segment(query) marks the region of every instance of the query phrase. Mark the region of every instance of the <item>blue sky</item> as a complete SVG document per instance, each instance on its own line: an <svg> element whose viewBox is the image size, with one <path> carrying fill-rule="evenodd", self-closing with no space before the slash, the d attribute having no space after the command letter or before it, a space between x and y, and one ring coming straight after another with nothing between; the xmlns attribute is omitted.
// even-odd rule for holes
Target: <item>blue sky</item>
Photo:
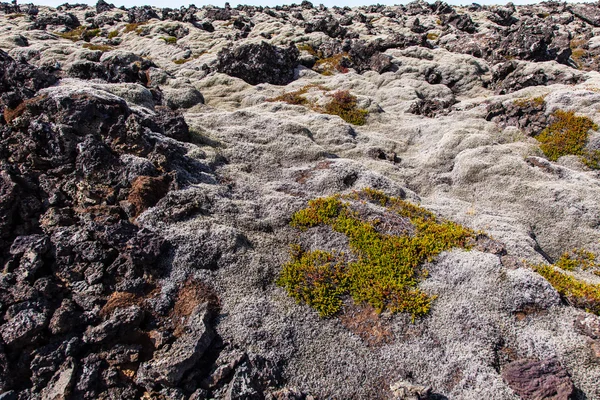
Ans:
<svg viewBox="0 0 600 400"><path fill-rule="evenodd" d="M225 0L221 1L208 0L189 0L185 1L179 0L117 0L115 1L105 0L118 6L124 5L128 7L144 5L151 5L159 7L166 7L175 8L192 3L198 6L208 5L221 6L225 5ZM334 5L341 6L356 6L374 4L384 4L388 5L399 4L405 4L409 1L398 1L374 0L371 2L363 0L352 0L342 3L331 0L316 0L311 2L315 5L322 4L329 7ZM303 0L292 0L288 1L276 0L229 0L232 6L239 4L270 6L295 3L298 4ZM36 4L42 5L57 6L66 2L65 0L20 0L19 2L25 3L31 1ZM451 0L446 2L454 5L465 4L471 4L474 0ZM474 1L480 4L493 4L508 3L505 1L483 0L478 1ZM536 3L539 1L523 0L513 0L513 4L527 4ZM72 3L86 3L92 5L96 4L96 0L87 1L83 0L73 0Z"/></svg>

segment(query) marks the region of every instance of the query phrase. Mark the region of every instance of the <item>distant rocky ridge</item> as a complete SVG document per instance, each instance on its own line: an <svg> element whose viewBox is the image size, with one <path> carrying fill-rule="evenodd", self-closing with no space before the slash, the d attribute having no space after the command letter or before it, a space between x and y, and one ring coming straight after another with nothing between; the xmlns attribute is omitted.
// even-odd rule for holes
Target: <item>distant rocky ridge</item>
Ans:
<svg viewBox="0 0 600 400"><path fill-rule="evenodd" d="M66 4L56 8L0 2L0 399L321 399L600 399L600 272L593 260L570 269L559 267L564 254L600 254L600 176L598 169L600 106L599 40L600 6L549 2L528 6L451 6L443 2L349 8L298 5L271 7L118 8L101 0L94 7ZM309 250L346 251L349 239L324 225L301 231L288 226L292 215L316 197L351 193L368 187L423 206L441 217L485 233L478 236L471 250L446 251L423 267L429 272L418 288L434 298L429 314L412 322L410 315L382 313L344 297L344 310L324 320L311 307L295 303L275 282L294 242ZM586 122L581 146L558 158L541 151L540 134L572 122ZM374 203L362 209L379 231L388 234L407 223ZM564 280L577 279L579 292L545 280L535 266L549 265Z"/></svg>

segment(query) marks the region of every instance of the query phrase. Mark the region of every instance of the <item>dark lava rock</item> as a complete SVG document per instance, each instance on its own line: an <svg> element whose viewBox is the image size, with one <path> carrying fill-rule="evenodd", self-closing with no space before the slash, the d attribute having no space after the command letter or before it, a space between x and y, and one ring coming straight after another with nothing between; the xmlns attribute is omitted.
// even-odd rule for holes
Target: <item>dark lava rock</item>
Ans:
<svg viewBox="0 0 600 400"><path fill-rule="evenodd" d="M211 8L206 10L204 15L208 20L213 21L226 21L230 20L232 16L232 12L231 9L227 8L221 8L215 7L217 8Z"/></svg>
<svg viewBox="0 0 600 400"><path fill-rule="evenodd" d="M421 24L419 18L415 18L410 28L412 32L420 34L427 32L428 28L422 25Z"/></svg>
<svg viewBox="0 0 600 400"><path fill-rule="evenodd" d="M498 54L508 58L517 58L523 60L538 61L546 61L555 60L566 65L572 52L570 45L570 39L569 35L561 35L556 33L554 29L543 20L529 18L519 21L519 23L511 27L500 43L497 50Z"/></svg>
<svg viewBox="0 0 600 400"><path fill-rule="evenodd" d="M318 32L322 32L326 34L332 38L344 38L348 34L348 30L345 27L341 26L339 21L330 15L327 15L326 17L318 19L305 23L305 33Z"/></svg>
<svg viewBox="0 0 600 400"><path fill-rule="evenodd" d="M112 4L107 3L105 0L98 0L98 2L96 4L96 12L99 13L109 11L115 8L116 7Z"/></svg>
<svg viewBox="0 0 600 400"><path fill-rule="evenodd" d="M84 93L55 88L40 97L36 91L55 82L52 76L28 64L16 62L0 51L3 118L0 123L0 262L4 271L0 276L0 391L27 398L99 398L103 394L117 398L140 398L143 392L130 375L122 374L116 366L151 359L156 349L149 338L149 329L160 330L165 337L173 336L174 325L169 317L149 312L144 308L144 296L151 296L155 281L166 271L157 267L169 250L169 244L157 232L141 229L129 220L128 209L135 214L158 201L172 185L177 189L193 182L214 182L211 167L186 156L186 149L173 138L189 140L189 130L183 118L171 110L158 108L152 115L131 109L122 99L91 90ZM182 359L162 345L160 350L171 357L173 368L187 370L198 360L195 355L213 333L207 320L191 320L185 334L178 333L176 342L169 347L172 351L179 346ZM127 55L116 55L126 66L134 62ZM178 380L177 375L167 374L169 379ZM147 179L152 185L138 184ZM198 388L192 384L190 393Z"/></svg>
<svg viewBox="0 0 600 400"><path fill-rule="evenodd" d="M299 51L294 45L287 48L282 48L273 46L263 41L259 44L246 44L232 49L228 48L224 49L218 53L218 61L216 67L217 71L223 73L242 79L248 83L254 85L261 83L268 83L278 85L285 85L291 82L294 78L294 70L299 64Z"/></svg>
<svg viewBox="0 0 600 400"><path fill-rule="evenodd" d="M419 99L410 105L408 112L417 115L422 115L427 117L432 118L440 114L446 114L449 107L456 103L456 101L449 101L451 102L436 99L432 100L428 99Z"/></svg>
<svg viewBox="0 0 600 400"><path fill-rule="evenodd" d="M139 83L147 86L149 82L147 73L148 69L157 67L153 62L149 60L128 52L120 51L114 51L104 54L99 61L91 61L83 60L72 63L66 73L71 77L88 80L93 79L100 79L112 83Z"/></svg>
<svg viewBox="0 0 600 400"><path fill-rule="evenodd" d="M136 328L137 328L143 319L143 311L137 306L132 306L127 308L119 308L111 315L109 319L96 326L88 328L84 336L84 341L87 343L93 343L97 344L106 342L119 336L130 334Z"/></svg>
<svg viewBox="0 0 600 400"><path fill-rule="evenodd" d="M69 13L64 13L57 12L53 13L49 13L37 16L34 21L30 28L30 29L34 29L45 30L49 26L63 26L69 29L73 29L79 27L81 24L77 17L73 14Z"/></svg>
<svg viewBox="0 0 600 400"><path fill-rule="evenodd" d="M577 83L584 79L582 75L576 73L570 74L566 74L563 72L551 73L543 68L536 69L532 72L526 70L526 65L513 61L499 64L494 68L492 79L492 84L498 94L502 94L511 93L530 86L540 86L558 83L572 85Z"/></svg>
<svg viewBox="0 0 600 400"><path fill-rule="evenodd" d="M33 309L27 309L19 312L0 327L0 335L7 346L21 346L29 343L33 336L38 333L46 327L48 322L48 317L44 313L36 311Z"/></svg>
<svg viewBox="0 0 600 400"><path fill-rule="evenodd" d="M545 399L562 400L566 400L570 399L574 392L574 386L568 373L556 358L551 358L541 361L523 360L519 360L506 365L502 372L502 377L511 389L524 400L540 400Z"/></svg>
<svg viewBox="0 0 600 400"><path fill-rule="evenodd" d="M372 70L381 73L391 70L393 65L391 61L391 57L380 52L381 46L380 42L366 42L362 40L351 41L352 44L348 50L349 56L352 61L352 65L359 73L368 70Z"/></svg>
<svg viewBox="0 0 600 400"><path fill-rule="evenodd" d="M511 2L505 6L495 6L491 8L491 14L487 16L489 20L499 25L505 26L509 26L519 21L512 16L516 11L515 7Z"/></svg>
<svg viewBox="0 0 600 400"><path fill-rule="evenodd" d="M179 9L163 8L161 14L161 20L170 20L175 21L188 22L194 24L197 20L196 15L195 15L198 10L194 5L190 5L190 7L181 6Z"/></svg>
<svg viewBox="0 0 600 400"><path fill-rule="evenodd" d="M49 73L26 63L16 61L4 51L0 49L0 111L4 111L4 107L13 108L17 106L21 101L33 97L38 90L53 85L57 81L56 77Z"/></svg>
<svg viewBox="0 0 600 400"><path fill-rule="evenodd" d="M595 27L600 27L600 8L598 8L597 4L576 4L569 6L569 10L573 15L587 23Z"/></svg>
<svg viewBox="0 0 600 400"><path fill-rule="evenodd" d="M454 13L444 17L443 21L445 24L449 24L453 26L458 30L472 34L476 32L478 26L472 21L471 17L467 14L458 14Z"/></svg>
<svg viewBox="0 0 600 400"><path fill-rule="evenodd" d="M148 6L141 7L133 7L127 10L128 21L131 23L141 23L146 22L152 19L160 19L156 12L154 11L152 7Z"/></svg>
<svg viewBox="0 0 600 400"><path fill-rule="evenodd" d="M153 388L158 385L173 386L177 384L188 370L193 367L202 356L214 338L214 331L209 323L210 312L204 303L194 309L182 328L182 333L173 344L155 352L152 359L141 364L138 370L136 382L149 388Z"/></svg>
<svg viewBox="0 0 600 400"><path fill-rule="evenodd" d="M543 100L525 100L521 101L510 102L506 104L500 103L491 104L488 106L486 120L497 122L501 127L511 126L515 126L523 131L530 136L534 136L540 133L549 123L549 118L545 113L546 105Z"/></svg>

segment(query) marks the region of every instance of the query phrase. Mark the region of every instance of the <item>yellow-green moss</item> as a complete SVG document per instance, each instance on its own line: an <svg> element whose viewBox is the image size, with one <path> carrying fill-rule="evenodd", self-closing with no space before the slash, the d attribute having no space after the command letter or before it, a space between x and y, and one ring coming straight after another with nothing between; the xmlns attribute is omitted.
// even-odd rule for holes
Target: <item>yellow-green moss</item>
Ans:
<svg viewBox="0 0 600 400"><path fill-rule="evenodd" d="M427 39L433 41L437 40L439 38L439 34L433 32L429 32L428 34L427 32Z"/></svg>
<svg viewBox="0 0 600 400"><path fill-rule="evenodd" d="M14 14L10 14L6 15L6 18L10 20L26 16L26 14L20 13L12 13Z"/></svg>
<svg viewBox="0 0 600 400"><path fill-rule="evenodd" d="M572 39L570 42L571 54L571 58L580 70L584 66L584 59L588 54L587 50L583 47L587 44L587 40L582 38Z"/></svg>
<svg viewBox="0 0 600 400"><path fill-rule="evenodd" d="M119 32L116 30L112 30L114 31L110 31L107 36L109 38L107 39L112 39L118 36Z"/></svg>
<svg viewBox="0 0 600 400"><path fill-rule="evenodd" d="M596 255L593 253L584 249L576 249L565 253L556 261L555 266L568 271L581 270L585 271L591 269L596 269L600 267L600 264L596 262Z"/></svg>
<svg viewBox="0 0 600 400"><path fill-rule="evenodd" d="M80 40L90 41L93 38L97 36L101 33L101 29L88 29L83 26L80 26L68 32L57 33L60 37L76 42Z"/></svg>
<svg viewBox="0 0 600 400"><path fill-rule="evenodd" d="M291 261L285 265L278 280L279 284L286 287L290 296L300 302L304 302L318 311L320 316L325 317L335 314L341 309L343 303L341 298L346 290L344 281L343 264L340 257L331 253L317 250L310 252L303 251L299 245L291 245Z"/></svg>
<svg viewBox="0 0 600 400"><path fill-rule="evenodd" d="M277 283L286 289L290 296L313 307L324 317L331 316L339 311L343 304L344 297L350 296L357 304L367 303L379 312L387 310L393 313L406 311L414 318L426 315L434 298L417 288L418 283L427 277L427 272L422 266L423 262L433 260L440 252L456 247L469 248L469 239L474 237L474 232L450 221L439 220L429 211L400 199L387 196L379 191L367 189L348 196L333 196L311 200L306 208L292 215L291 226L304 230L319 225L327 225L348 238L350 248L356 261L347 262L343 254L337 254L320 251L303 251L299 245L292 245L291 260L284 265ZM373 222L363 221L346 200L370 201L384 206L389 210L409 219L415 228L414 234L394 235L384 234L377 231Z"/></svg>
<svg viewBox="0 0 600 400"><path fill-rule="evenodd" d="M316 57L318 56L318 54L316 50L311 44L307 43L302 43L304 44L298 44L296 45L299 51L306 51L310 54Z"/></svg>
<svg viewBox="0 0 600 400"><path fill-rule="evenodd" d="M201 51L200 53L196 54L195 53L192 57L186 58L184 58L173 60L174 63L178 65L181 65L191 61L197 59L206 53L206 51Z"/></svg>
<svg viewBox="0 0 600 400"><path fill-rule="evenodd" d="M311 84L303 87L295 91L284 93L277 97L266 99L266 101L273 102L282 101L291 104L308 106L313 110L319 112L339 116L347 122L356 125L364 125L369 111L357 108L357 98L348 91L338 91L331 95L331 100L322 107L308 101L304 96L310 88L316 88L323 91L329 91L329 89L320 85Z"/></svg>
<svg viewBox="0 0 600 400"><path fill-rule="evenodd" d="M175 44L177 43L177 39L178 38L169 36L167 37L162 37L161 35L160 39L164 40L166 44Z"/></svg>
<svg viewBox="0 0 600 400"><path fill-rule="evenodd" d="M541 275L573 306L585 309L587 311L600 315L600 285L587 283L572 276L557 270L552 266L546 265L538 265L533 268Z"/></svg>
<svg viewBox="0 0 600 400"><path fill-rule="evenodd" d="M89 43L85 43L84 42L83 47L91 50L98 50L104 52L105 52L109 51L113 49L113 47L108 45L98 45Z"/></svg>
<svg viewBox="0 0 600 400"><path fill-rule="evenodd" d="M143 22L139 23L130 23L126 24L124 29L124 33L127 33L135 31L138 35L142 33L145 29L144 25L148 24L146 23L148 22Z"/></svg>
<svg viewBox="0 0 600 400"><path fill-rule="evenodd" d="M545 102L545 96L537 96L539 97L531 98L527 98L517 99L513 101L513 104L521 108L524 108L534 106L543 106Z"/></svg>
<svg viewBox="0 0 600 400"><path fill-rule="evenodd" d="M347 122L356 125L364 125L366 122L366 118L368 114L368 111L364 109L359 109L357 106L357 98L346 90L344 91L338 91L334 93L331 100L324 106L323 110L325 113L339 116Z"/></svg>
<svg viewBox="0 0 600 400"><path fill-rule="evenodd" d="M559 158L566 155L577 155L585 159L587 154L585 148L588 138L588 131L591 129L597 130L598 126L589 118L576 116L573 111L567 111L558 110L554 112L555 122L542 131L536 138L541 143L540 148L550 160L555 161Z"/></svg>
<svg viewBox="0 0 600 400"><path fill-rule="evenodd" d="M265 100L271 102L276 102L280 101L285 102L289 104L296 105L310 105L307 99L303 97L310 89L315 88L324 91L328 91L329 89L321 85L315 84L308 84L299 89L295 91L284 93L282 95L272 98Z"/></svg>
<svg viewBox="0 0 600 400"><path fill-rule="evenodd" d="M341 53L331 57L323 58L319 58L316 62L312 69L315 71L327 76L333 75L335 72L344 73L348 73L348 68L342 65L344 59L350 60L348 53Z"/></svg>

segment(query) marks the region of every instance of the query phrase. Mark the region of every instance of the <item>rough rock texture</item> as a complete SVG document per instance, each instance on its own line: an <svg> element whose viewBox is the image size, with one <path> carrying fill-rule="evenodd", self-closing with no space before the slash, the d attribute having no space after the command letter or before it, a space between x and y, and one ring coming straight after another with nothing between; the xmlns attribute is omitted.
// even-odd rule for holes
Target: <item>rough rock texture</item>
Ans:
<svg viewBox="0 0 600 400"><path fill-rule="evenodd" d="M94 6L66 4L56 8L0 2L0 398L5 399L209 399L484 399L553 398L600 399L600 325L598 317L570 305L531 265L556 261L565 251L581 248L600 253L599 174L572 155L549 161L535 137L552 121L555 110L573 111L600 124L599 9L598 4L542 3L536 5L460 6L419 1L400 6L322 7L303 1L300 5L265 7L118 8L101 0ZM289 226L291 215L315 197L350 192L367 187L418 203L440 216L488 233L494 240L478 240L471 251L447 251L426 265L429 275L418 287L435 298L428 316L411 321L410 316L381 314L359 305L340 316L321 320L313 309L293 301L275 282L289 255L289 244L301 242L308 248L338 251L349 246L346 237L323 227L301 232ZM333 99L348 98L366 117L364 125L353 125L336 115ZM600 283L592 269L568 272L592 285ZM586 150L600 149L600 133L590 129ZM381 209L372 218L394 221Z"/></svg>
<svg viewBox="0 0 600 400"><path fill-rule="evenodd" d="M521 360L508 364L501 373L503 377L511 388L524 400L537 399L571 399L574 393L574 389L573 384L567 372L556 359L552 358L547 360L539 361Z"/></svg>
<svg viewBox="0 0 600 400"><path fill-rule="evenodd" d="M291 82L294 77L294 70L298 63L298 57L299 53L296 47L292 46L286 49L275 47L264 41L258 44L251 44L238 46L233 49L223 49L218 55L218 61L216 67L217 71L242 79L248 83L254 85L261 83L269 83L277 85L285 85Z"/></svg>

